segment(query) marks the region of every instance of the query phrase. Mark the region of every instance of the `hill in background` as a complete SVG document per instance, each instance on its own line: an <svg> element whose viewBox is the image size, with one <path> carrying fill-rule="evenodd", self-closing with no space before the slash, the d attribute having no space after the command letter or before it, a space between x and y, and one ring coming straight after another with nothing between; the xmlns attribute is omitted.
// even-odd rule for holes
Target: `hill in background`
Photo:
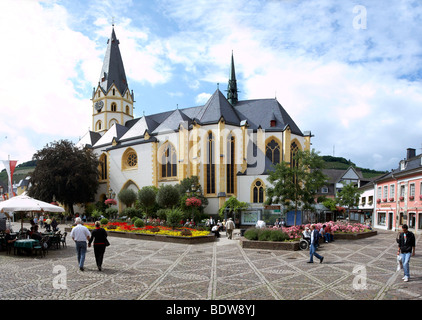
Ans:
<svg viewBox="0 0 422 320"><path fill-rule="evenodd" d="M364 178L372 178L383 174L387 172L388 171L379 171L371 169L358 167L355 163L342 157L325 156L321 156L325 162L327 170L328 169L347 169L351 166L361 171Z"/></svg>

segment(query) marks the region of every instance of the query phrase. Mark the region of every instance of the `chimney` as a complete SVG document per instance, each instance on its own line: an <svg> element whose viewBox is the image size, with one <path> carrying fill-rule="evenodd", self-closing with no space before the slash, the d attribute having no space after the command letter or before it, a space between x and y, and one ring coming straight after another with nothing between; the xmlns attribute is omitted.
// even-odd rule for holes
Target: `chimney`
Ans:
<svg viewBox="0 0 422 320"><path fill-rule="evenodd" d="M407 151L407 158L405 159L410 160L408 159L412 158L416 156L416 149L410 148L408 148Z"/></svg>

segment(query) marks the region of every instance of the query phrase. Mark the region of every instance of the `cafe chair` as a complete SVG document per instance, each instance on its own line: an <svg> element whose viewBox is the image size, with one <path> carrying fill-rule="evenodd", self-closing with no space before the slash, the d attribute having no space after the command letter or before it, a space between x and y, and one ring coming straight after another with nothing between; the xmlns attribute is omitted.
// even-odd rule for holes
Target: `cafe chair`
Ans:
<svg viewBox="0 0 422 320"><path fill-rule="evenodd" d="M61 236L60 240L60 244L61 243L63 248L66 247L67 247L66 242L66 240L67 232L63 232L65 233Z"/></svg>

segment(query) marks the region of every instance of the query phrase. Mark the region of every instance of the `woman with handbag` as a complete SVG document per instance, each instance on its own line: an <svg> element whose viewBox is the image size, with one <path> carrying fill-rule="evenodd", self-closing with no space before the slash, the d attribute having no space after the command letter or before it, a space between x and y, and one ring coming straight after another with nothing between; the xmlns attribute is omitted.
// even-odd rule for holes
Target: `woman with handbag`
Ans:
<svg viewBox="0 0 422 320"><path fill-rule="evenodd" d="M105 229L101 228L101 225L100 221L96 221L95 224L95 228L92 232L91 237L88 244L88 247L91 247L91 243L94 242L94 252L97 266L99 271L103 270L102 269L102 266L104 254L105 252L106 246L109 246L109 243L107 239L107 233Z"/></svg>

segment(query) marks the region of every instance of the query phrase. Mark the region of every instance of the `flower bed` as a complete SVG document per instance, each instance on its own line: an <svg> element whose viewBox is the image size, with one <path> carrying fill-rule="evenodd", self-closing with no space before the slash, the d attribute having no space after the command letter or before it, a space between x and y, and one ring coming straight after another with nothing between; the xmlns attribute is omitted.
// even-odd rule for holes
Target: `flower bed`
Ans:
<svg viewBox="0 0 422 320"><path fill-rule="evenodd" d="M144 227L138 228L133 225L129 224L125 222L110 222L106 225L101 226L107 231L118 232L137 233L159 235L173 236L196 237L205 236L209 235L209 231L203 231L191 228L183 227L172 229L174 228L163 226L156 226L148 225ZM83 224L89 229L95 229L94 224Z"/></svg>
<svg viewBox="0 0 422 320"><path fill-rule="evenodd" d="M208 231L204 231L183 227L173 229L165 226L153 226L149 225L141 228L137 228L127 223L117 222L111 222L106 225L101 226L108 232L108 236L143 240L169 242L184 244L195 244L211 242L215 241L215 235ZM95 229L94 224L84 224L87 228L91 230ZM66 228L66 231L70 232L71 228Z"/></svg>
<svg viewBox="0 0 422 320"><path fill-rule="evenodd" d="M310 223L306 225L301 225L289 227L270 227L263 229L258 233L258 237L254 241L250 236L248 240L246 237L241 239L241 246L245 248L263 249L272 250L299 250L299 241L302 236L302 233L306 227L310 227ZM314 224L318 232L322 227L323 225L330 226L332 231L334 234L334 239L337 240L341 239L346 240L352 240L365 238L371 236L376 235L377 231L371 231L368 226L363 225L359 223L350 223L329 221L325 223L318 223ZM282 231L282 233L286 234L286 237L280 237L280 241L276 241L274 237L263 237L259 238L259 234L262 233L262 230L275 231ZM265 241L258 241L263 240Z"/></svg>

